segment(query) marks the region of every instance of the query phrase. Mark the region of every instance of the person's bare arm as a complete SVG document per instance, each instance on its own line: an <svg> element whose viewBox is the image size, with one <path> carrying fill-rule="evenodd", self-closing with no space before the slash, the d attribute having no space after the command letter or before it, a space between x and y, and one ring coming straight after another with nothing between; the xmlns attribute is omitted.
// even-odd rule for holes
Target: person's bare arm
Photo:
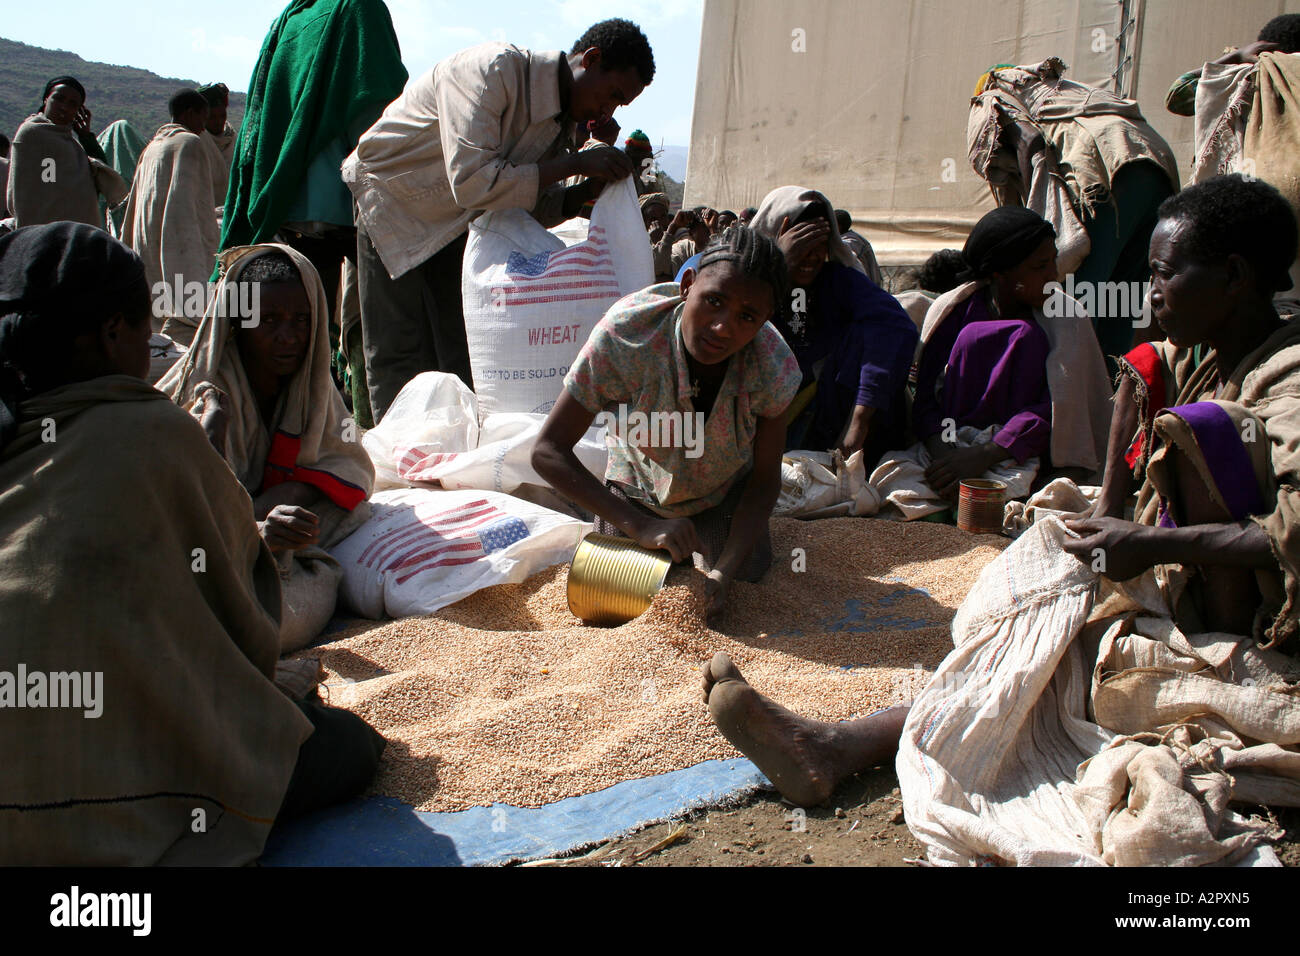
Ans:
<svg viewBox="0 0 1300 956"><path fill-rule="evenodd" d="M870 432L870 425L874 415L875 409L869 406L856 405L842 434L838 447L842 455L846 459L856 452L862 449Z"/></svg>
<svg viewBox="0 0 1300 956"><path fill-rule="evenodd" d="M688 519L656 519L646 516L631 504L615 496L581 464L574 453L574 447L590 427L596 416L563 389L542 428L531 458L534 469L558 492L582 507L601 516L643 547L654 550L667 550L675 562L684 560L701 549L693 523Z"/></svg>
<svg viewBox="0 0 1300 956"><path fill-rule="evenodd" d="M254 499L255 518L259 521L264 520L273 509L281 505L302 508L309 511L319 506L325 494L314 486L300 482L288 481L276 485L264 491Z"/></svg>
<svg viewBox="0 0 1300 956"><path fill-rule="evenodd" d="M1110 517L1064 519L1065 527L1082 537L1065 539L1063 548L1083 561L1090 564L1100 557L1105 561L1100 573L1113 580L1125 581L1158 564L1176 564L1266 569L1277 567L1268 534L1253 522L1194 525L1182 528L1153 527Z"/></svg>
<svg viewBox="0 0 1300 956"><path fill-rule="evenodd" d="M1122 379L1114 399L1102 488L1092 514L1097 517L1123 518L1126 503L1133 490L1133 476L1124 458L1139 426L1139 411L1136 399L1136 387L1131 377L1126 374Z"/></svg>
<svg viewBox="0 0 1300 956"><path fill-rule="evenodd" d="M783 416L758 419L753 446L753 465L737 508L722 552L713 568L728 578L733 578L765 531L781 490L781 464L786 434Z"/></svg>
<svg viewBox="0 0 1300 956"><path fill-rule="evenodd" d="M632 163L622 151L608 146L603 146L545 160L538 164L539 189L575 176L580 176L601 182L616 182L632 174Z"/></svg>
<svg viewBox="0 0 1300 956"><path fill-rule="evenodd" d="M1275 52L1283 49L1278 44L1267 41L1257 41L1230 51L1213 62L1219 65L1231 65L1257 63L1260 54L1266 52Z"/></svg>

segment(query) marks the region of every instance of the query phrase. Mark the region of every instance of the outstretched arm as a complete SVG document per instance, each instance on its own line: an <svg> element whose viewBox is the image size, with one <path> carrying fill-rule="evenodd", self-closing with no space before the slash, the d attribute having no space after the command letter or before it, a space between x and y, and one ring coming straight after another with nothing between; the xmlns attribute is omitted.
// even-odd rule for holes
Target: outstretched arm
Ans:
<svg viewBox="0 0 1300 956"><path fill-rule="evenodd" d="M596 414L588 410L564 389L543 426L531 458L534 469L557 491L582 507L601 516L643 547L656 550L668 550L674 561L683 561L701 548L693 523L688 519L652 519L629 503L615 496L581 464L574 453L573 448L592 424Z"/></svg>
<svg viewBox="0 0 1300 956"><path fill-rule="evenodd" d="M786 433L784 415L758 419L754 442L753 465L729 530L725 545L710 574L710 616L721 610L731 583L746 560L767 530L772 511L780 494L781 482L781 462Z"/></svg>
<svg viewBox="0 0 1300 956"><path fill-rule="evenodd" d="M1126 375L1122 379L1113 401L1113 409L1102 488L1098 501L1093 511L1093 516L1119 518L1123 516L1126 503L1133 490L1133 477L1125 457L1139 426L1139 412L1133 379Z"/></svg>

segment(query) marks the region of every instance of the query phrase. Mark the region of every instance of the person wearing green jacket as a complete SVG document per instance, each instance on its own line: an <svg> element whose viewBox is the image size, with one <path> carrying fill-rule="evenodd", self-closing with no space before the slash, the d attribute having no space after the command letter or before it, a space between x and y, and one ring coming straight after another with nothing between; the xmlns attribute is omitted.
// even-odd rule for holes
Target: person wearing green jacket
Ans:
<svg viewBox="0 0 1300 956"><path fill-rule="evenodd" d="M263 45L249 85L243 122L235 142L222 224L220 250L280 240L302 252L319 271L334 317L342 259L355 257L356 238L351 196L340 177L340 166L359 138L401 92L407 79L390 13L382 0L292 0L272 25Z"/></svg>

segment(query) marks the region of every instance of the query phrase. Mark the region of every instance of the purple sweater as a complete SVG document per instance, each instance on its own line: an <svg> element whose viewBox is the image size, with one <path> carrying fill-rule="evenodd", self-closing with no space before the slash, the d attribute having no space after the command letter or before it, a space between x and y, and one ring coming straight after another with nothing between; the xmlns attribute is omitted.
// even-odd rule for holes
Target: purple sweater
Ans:
<svg viewBox="0 0 1300 956"><path fill-rule="evenodd" d="M913 411L916 438L924 440L942 430L944 419L951 418L959 425L982 429L999 426L992 440L1021 463L1048 450L1050 441L1051 404L1045 364L1051 347L1045 332L1034 318L991 318L983 290L979 290L951 313L923 348L918 365L917 391Z"/></svg>

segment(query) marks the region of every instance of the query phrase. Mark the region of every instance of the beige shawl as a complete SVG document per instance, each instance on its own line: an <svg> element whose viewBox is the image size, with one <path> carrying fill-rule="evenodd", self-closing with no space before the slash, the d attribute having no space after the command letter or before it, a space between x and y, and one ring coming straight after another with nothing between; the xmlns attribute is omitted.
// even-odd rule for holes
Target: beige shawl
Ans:
<svg viewBox="0 0 1300 956"><path fill-rule="evenodd" d="M1167 142L1146 121L1137 103L1110 92L1063 78L1067 67L1059 58L1050 57L1040 63L997 70L991 74L987 88L1003 91L1022 104L1030 120L1039 127L1055 152L1062 173L1079 210L1090 217L1096 204L1109 202L1112 179L1125 164L1140 159L1151 160L1164 170L1175 190L1179 184L1177 162Z"/></svg>
<svg viewBox="0 0 1300 956"><path fill-rule="evenodd" d="M1196 88L1194 130L1194 151L1190 183L1197 184L1215 176L1240 171L1246 122L1254 94L1255 64L1223 65L1211 62L1204 65Z"/></svg>
<svg viewBox="0 0 1300 956"><path fill-rule="evenodd" d="M1081 305L1058 290L1049 304L1055 316L1050 318L1041 310L1035 310L1035 318L1048 335L1049 349L1047 371L1052 413L1050 454L1054 468L1076 467L1098 472L1104 465L1111 415L1111 389L1103 357L1089 319ZM944 320L973 293L987 284L985 279L966 283L940 296L929 308L922 331L917 356Z"/></svg>
<svg viewBox="0 0 1300 956"><path fill-rule="evenodd" d="M278 587L274 562L258 536L250 501L191 418L138 378L118 375L62 386L21 405L19 434L0 456L0 671L34 671L102 674L99 717L86 717L84 708L0 709L0 749L11 761L0 781L0 860L7 864L139 865L143 864L240 865L257 859L283 798L301 745L313 728L297 707L271 683L278 651Z"/></svg>
<svg viewBox="0 0 1300 956"><path fill-rule="evenodd" d="M66 220L104 228L105 223L99 209L97 195L103 193L110 207L118 205L126 196L130 186L116 172L103 163L88 156L70 127L56 124L38 112L26 119L16 133L12 145L7 193L7 204L19 227Z"/></svg>
<svg viewBox="0 0 1300 956"><path fill-rule="evenodd" d="M1215 395L1218 376L1212 350L1197 367L1191 360L1191 349L1176 349L1168 342L1150 343L1161 359L1166 383L1166 408L1213 398L1239 404L1261 420L1271 444L1271 463L1277 487L1277 507L1271 514L1255 519L1270 537L1279 572L1259 575L1265 603L1256 624L1257 635L1271 643L1284 641L1300 632L1296 611L1300 608L1300 323L1288 322L1241 362ZM1151 480L1146 480L1140 490L1135 515L1139 523L1156 524L1160 497ZM1120 370L1131 377L1138 389L1139 410L1148 458L1153 447L1145 384L1129 364L1121 361Z"/></svg>
<svg viewBox="0 0 1300 956"><path fill-rule="evenodd" d="M199 136L172 122L161 127L139 157L121 228L122 240L143 259L147 280L157 296L160 282L169 289L172 308L163 316L155 316L155 332L162 327L162 318L181 312L188 297L186 286L195 282L205 287L214 267L220 237L211 197L213 190L211 159Z"/></svg>
<svg viewBox="0 0 1300 956"><path fill-rule="evenodd" d="M300 481L315 486L329 497L317 513L321 521L321 548L329 548L365 520L368 509L356 507L371 494L374 469L330 374L327 299L317 272L306 258L288 246L269 244L228 249L220 255L221 278L189 352L158 384L157 388L185 408L192 407L205 385L212 384L230 396L231 410L225 457L242 484L254 495L282 481ZM275 251L287 254L303 277L314 319L306 360L282 394L269 431L264 423L234 340L234 319L227 315L227 303L238 301L238 279L255 257Z"/></svg>
<svg viewBox="0 0 1300 956"><path fill-rule="evenodd" d="M230 170L233 158L236 133L228 122L220 135L214 135L205 129L200 136L211 166L213 207L219 208L224 206L229 180Z"/></svg>

